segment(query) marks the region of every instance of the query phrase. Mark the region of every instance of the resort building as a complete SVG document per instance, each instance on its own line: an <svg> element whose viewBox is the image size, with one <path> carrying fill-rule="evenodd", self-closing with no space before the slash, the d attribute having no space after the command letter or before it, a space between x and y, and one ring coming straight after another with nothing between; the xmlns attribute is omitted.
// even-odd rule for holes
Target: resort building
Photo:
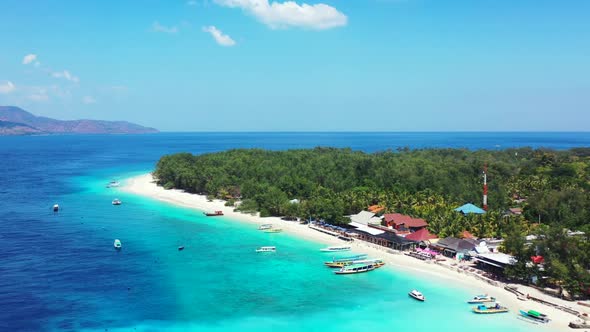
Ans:
<svg viewBox="0 0 590 332"><path fill-rule="evenodd" d="M369 225L380 225L381 223L381 218L377 217L375 217L375 213L370 212L366 211L360 211L358 214L354 215L350 215L349 217L351 221L349 224L350 225L357 228L362 227L366 227Z"/></svg>
<svg viewBox="0 0 590 332"><path fill-rule="evenodd" d="M473 259L477 262L480 267L493 272L497 274L503 274L504 269L509 265L513 265L516 261L513 256L502 253L497 252L495 253L480 253L476 255Z"/></svg>
<svg viewBox="0 0 590 332"><path fill-rule="evenodd" d="M461 258L466 255L471 251L473 251L480 241L472 239L461 239L453 237L446 237L448 238L441 239L437 242L430 245L432 249L439 251L445 256L453 258L454 257Z"/></svg>
<svg viewBox="0 0 590 332"><path fill-rule="evenodd" d="M425 220L418 218L413 218L409 216L396 213L392 213L390 214L384 214L384 221L388 227L390 227L398 231L407 231L414 232L424 228L429 225Z"/></svg>
<svg viewBox="0 0 590 332"><path fill-rule="evenodd" d="M373 228L369 228L367 229L356 229L350 232L355 234L352 236L354 236L361 240L379 245L384 247L402 251L409 250L416 248L418 242L412 241L398 235L394 233L389 231L385 231Z"/></svg>

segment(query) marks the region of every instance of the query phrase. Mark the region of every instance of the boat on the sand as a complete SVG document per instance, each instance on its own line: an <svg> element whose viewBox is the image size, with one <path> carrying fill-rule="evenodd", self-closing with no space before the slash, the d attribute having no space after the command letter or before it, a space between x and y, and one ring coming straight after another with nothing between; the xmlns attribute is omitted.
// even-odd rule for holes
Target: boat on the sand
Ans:
<svg viewBox="0 0 590 332"><path fill-rule="evenodd" d="M320 251L325 252L335 252L350 251L352 247L348 246L331 246L329 247L320 249Z"/></svg>
<svg viewBox="0 0 590 332"><path fill-rule="evenodd" d="M467 303L472 304L476 304L490 302L496 302L496 298L488 295L486 294L482 295L477 295L472 298L474 299L470 299Z"/></svg>
<svg viewBox="0 0 590 332"><path fill-rule="evenodd" d="M476 307L473 307L472 310L474 313L481 314L489 314L504 313L509 311L510 310L506 307L502 306L500 303L496 302L495 304L491 305L481 304Z"/></svg>
<svg viewBox="0 0 590 332"><path fill-rule="evenodd" d="M533 310L523 311L525 310L519 310L520 315L525 318L529 319L534 322L543 323L548 323L550 320L547 315L541 313L537 311Z"/></svg>

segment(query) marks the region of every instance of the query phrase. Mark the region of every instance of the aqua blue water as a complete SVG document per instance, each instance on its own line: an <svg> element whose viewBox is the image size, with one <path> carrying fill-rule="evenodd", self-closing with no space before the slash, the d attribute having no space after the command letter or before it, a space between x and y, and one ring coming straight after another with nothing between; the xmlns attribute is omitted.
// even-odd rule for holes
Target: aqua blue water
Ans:
<svg viewBox="0 0 590 332"><path fill-rule="evenodd" d="M407 146L414 148L433 147L502 148L516 146L543 146L561 149L577 146L590 146L590 133L378 133L374 134L332 133L284 133L280 134L236 133L189 134L184 133L135 136L64 136L0 137L0 331L162 331L354 331L374 329L404 331L455 331L458 324L465 329L515 331L531 330L512 314L487 317L472 315L464 301L473 291L445 282L388 268L361 275L337 276L320 264L328 257L317 250L323 245L280 234L260 233L251 226L222 218L204 218L201 213L104 188L108 181L150 171L161 154L183 151L202 153L238 147L281 149L321 146L350 146L357 150L374 151ZM409 300L407 292L413 288L421 289L429 299L424 304ZM252 249L261 245L275 245L280 249L276 254L258 255ZM124 249L120 252L113 251L114 238L122 239ZM63 210L55 215L49 209L56 202ZM123 200L123 206L110 205L115 196ZM183 251L176 250L179 244L187 248Z"/></svg>

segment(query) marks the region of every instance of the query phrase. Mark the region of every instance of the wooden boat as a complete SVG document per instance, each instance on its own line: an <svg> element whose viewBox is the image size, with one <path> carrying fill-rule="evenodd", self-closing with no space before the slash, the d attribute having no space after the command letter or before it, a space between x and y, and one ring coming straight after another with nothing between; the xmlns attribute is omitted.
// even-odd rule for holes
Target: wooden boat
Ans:
<svg viewBox="0 0 590 332"><path fill-rule="evenodd" d="M115 199L112 201L112 205L120 205L122 204L121 200L117 199Z"/></svg>
<svg viewBox="0 0 590 332"><path fill-rule="evenodd" d="M215 211L213 212L205 212L203 213L207 216L222 216L224 215L222 211Z"/></svg>
<svg viewBox="0 0 590 332"><path fill-rule="evenodd" d="M271 224L263 224L259 226L258 229L259 230L265 230L270 229L274 226Z"/></svg>
<svg viewBox="0 0 590 332"><path fill-rule="evenodd" d="M282 229L280 228L270 228L263 231L266 233L278 233L282 232Z"/></svg>
<svg viewBox="0 0 590 332"><path fill-rule="evenodd" d="M274 246L264 246L256 249L257 254L258 253L263 252L276 252L276 247Z"/></svg>
<svg viewBox="0 0 590 332"><path fill-rule="evenodd" d="M424 295L420 292L416 290L413 290L408 293L409 296L419 301L425 301L425 299Z"/></svg>
<svg viewBox="0 0 590 332"><path fill-rule="evenodd" d="M496 302L496 298L494 297L492 297L486 294L482 295L478 295L474 296L474 298L468 301L467 302L467 303L472 304L476 304L490 302Z"/></svg>
<svg viewBox="0 0 590 332"><path fill-rule="evenodd" d="M342 257L337 259L335 258L331 261L324 262L325 265L328 266L333 267L332 264L337 263L346 262L350 262L365 259L369 255L365 254L358 254L360 255L355 255L346 257Z"/></svg>
<svg viewBox="0 0 590 332"><path fill-rule="evenodd" d="M380 259L363 259L361 260L346 261L336 262L325 262L324 264L329 267L334 268L343 268L341 267L357 264L364 264L371 263L375 265L375 268L378 268L386 264Z"/></svg>
<svg viewBox="0 0 590 332"><path fill-rule="evenodd" d="M474 313L481 314L487 314L504 313L509 311L509 309L505 307L500 305L500 303L496 303L492 305L489 305L481 304L476 307L473 307L472 310Z"/></svg>
<svg viewBox="0 0 590 332"><path fill-rule="evenodd" d="M530 310L526 311L522 310L519 310L521 316L531 320L531 321L539 323L548 323L550 320L547 315L541 313L534 310Z"/></svg>
<svg viewBox="0 0 590 332"><path fill-rule="evenodd" d="M370 263L365 263L363 264L356 264L345 266L344 266L339 270L335 271L335 274L352 274L368 272L373 270L377 268L375 265Z"/></svg>
<svg viewBox="0 0 590 332"><path fill-rule="evenodd" d="M320 251L325 252L335 252L350 251L352 247L348 246L331 246L329 247L320 249Z"/></svg>
<svg viewBox="0 0 590 332"><path fill-rule="evenodd" d="M120 250L122 248L122 244L120 240L119 239L115 239L113 245L116 250Z"/></svg>

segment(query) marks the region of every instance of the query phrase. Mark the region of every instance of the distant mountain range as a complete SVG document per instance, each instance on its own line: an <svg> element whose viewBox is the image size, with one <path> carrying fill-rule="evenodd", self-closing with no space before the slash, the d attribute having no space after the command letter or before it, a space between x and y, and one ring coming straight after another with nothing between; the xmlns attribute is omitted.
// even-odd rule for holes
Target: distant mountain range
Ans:
<svg viewBox="0 0 590 332"><path fill-rule="evenodd" d="M36 116L20 108L11 106L0 106L0 136L5 135L27 135L50 134L131 134L158 133L157 129L142 126L132 123L124 121L81 120L70 120L66 121L43 117Z"/></svg>

